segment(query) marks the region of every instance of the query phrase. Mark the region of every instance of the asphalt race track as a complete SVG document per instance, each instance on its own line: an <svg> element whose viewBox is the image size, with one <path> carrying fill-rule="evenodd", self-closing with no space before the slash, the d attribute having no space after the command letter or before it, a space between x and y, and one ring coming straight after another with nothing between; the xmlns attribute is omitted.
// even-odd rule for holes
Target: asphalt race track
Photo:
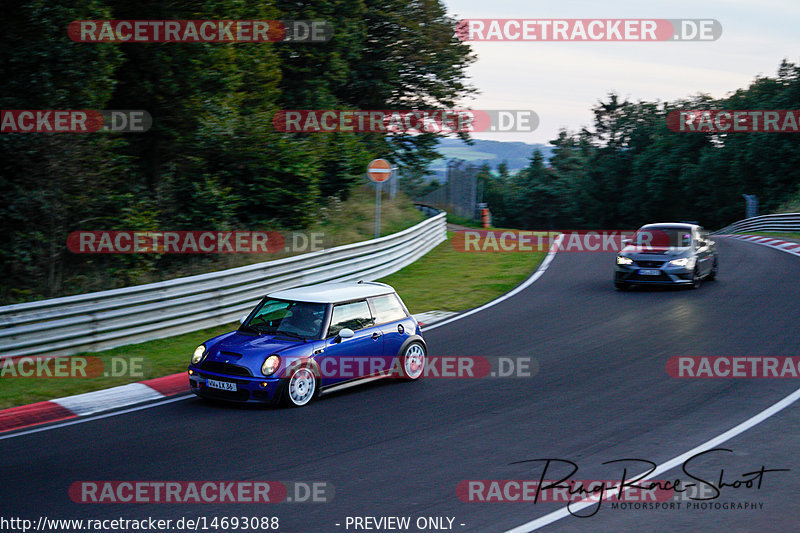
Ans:
<svg viewBox="0 0 800 533"><path fill-rule="evenodd" d="M356 531L345 527L347 516L406 516L454 518L453 531L504 532L564 508L565 503L497 502L461 502L455 490L461 480L539 479L543 463L510 463L543 458L571 460L580 467L573 480L619 479L623 465L602 462L634 458L662 464L718 436L782 400L800 387L798 379L674 379L664 369L669 357L685 355L800 356L800 259L772 249L729 239L718 239L721 272L717 281L704 283L700 290L638 290L617 293L612 286L612 253L559 253L543 276L527 289L489 309L425 332L431 356L533 357L540 371L530 378L424 379L415 383L378 382L330 395L303 409L238 408L206 403L193 397L127 413L0 440L3 516L66 518L161 518L243 516L278 516L282 532ZM590 518L566 517L544 525L542 531L796 531L800 522L800 405L794 404L718 446L732 452L716 452L694 463L704 479L734 481L762 468L791 470L764 474L761 487L724 487L718 498L705 503L753 503L756 509L700 508L622 510L605 501ZM73 482L94 480L138 481L165 480L325 481L335 487L335 496L327 503L227 504L78 504L67 493ZM658 475L657 479L687 478L679 467ZM629 476L645 470L639 465L630 467Z"/></svg>

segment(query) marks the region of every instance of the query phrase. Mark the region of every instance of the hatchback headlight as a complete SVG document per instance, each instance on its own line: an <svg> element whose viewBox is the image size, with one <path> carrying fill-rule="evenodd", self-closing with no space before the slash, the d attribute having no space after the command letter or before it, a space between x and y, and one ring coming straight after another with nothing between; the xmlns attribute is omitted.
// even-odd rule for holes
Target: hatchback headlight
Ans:
<svg viewBox="0 0 800 533"><path fill-rule="evenodd" d="M273 374L280 366L280 357L277 355L272 355L267 357L263 364L261 369L263 374L266 376Z"/></svg>
<svg viewBox="0 0 800 533"><path fill-rule="evenodd" d="M670 266L682 267L689 268L689 269L694 268L695 261L695 257L685 257L676 259L669 262Z"/></svg>
<svg viewBox="0 0 800 533"><path fill-rule="evenodd" d="M616 261L617 265L629 265L633 263L632 259L620 255L619 257L618 255Z"/></svg>
<svg viewBox="0 0 800 533"><path fill-rule="evenodd" d="M191 364L198 364L202 360L207 348L203 345L199 345L195 350L191 359Z"/></svg>

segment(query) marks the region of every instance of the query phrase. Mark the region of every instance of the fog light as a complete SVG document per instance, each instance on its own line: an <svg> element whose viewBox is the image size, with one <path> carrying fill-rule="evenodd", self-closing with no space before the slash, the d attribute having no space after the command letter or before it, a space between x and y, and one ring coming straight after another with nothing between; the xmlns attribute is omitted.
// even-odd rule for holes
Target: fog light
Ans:
<svg viewBox="0 0 800 533"><path fill-rule="evenodd" d="M188 372L189 375L193 375L194 373L195 372L191 369L189 369Z"/></svg>
<svg viewBox="0 0 800 533"><path fill-rule="evenodd" d="M261 388L267 388L268 384L267 382L261 382L260 384Z"/></svg>

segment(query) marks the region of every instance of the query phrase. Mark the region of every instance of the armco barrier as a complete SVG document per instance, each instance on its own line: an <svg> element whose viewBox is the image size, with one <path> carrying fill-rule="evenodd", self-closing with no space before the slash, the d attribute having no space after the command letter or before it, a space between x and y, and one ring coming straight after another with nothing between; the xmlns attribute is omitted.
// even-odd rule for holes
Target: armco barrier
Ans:
<svg viewBox="0 0 800 533"><path fill-rule="evenodd" d="M216 272L126 288L0 307L0 358L36 355L48 357L63 356L85 351L95 351L179 334L235 321L250 310L268 292L285 288L328 281L374 280L392 273L413 262L446 239L446 213L442 212L406 230L380 238L287 258Z"/></svg>
<svg viewBox="0 0 800 533"><path fill-rule="evenodd" d="M800 213L789 213L787 214L774 214L758 216L738 221L726 227L712 233L722 234L759 231L764 232L796 232L800 231Z"/></svg>

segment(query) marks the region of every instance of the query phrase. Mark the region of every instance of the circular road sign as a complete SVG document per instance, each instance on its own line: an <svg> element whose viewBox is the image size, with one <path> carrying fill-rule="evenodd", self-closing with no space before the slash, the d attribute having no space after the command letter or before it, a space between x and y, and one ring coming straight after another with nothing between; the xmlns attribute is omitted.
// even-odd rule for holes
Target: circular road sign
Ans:
<svg viewBox="0 0 800 533"><path fill-rule="evenodd" d="M367 169L367 175L373 182L380 183L388 180L391 176L391 165L386 159L375 159L368 164Z"/></svg>

